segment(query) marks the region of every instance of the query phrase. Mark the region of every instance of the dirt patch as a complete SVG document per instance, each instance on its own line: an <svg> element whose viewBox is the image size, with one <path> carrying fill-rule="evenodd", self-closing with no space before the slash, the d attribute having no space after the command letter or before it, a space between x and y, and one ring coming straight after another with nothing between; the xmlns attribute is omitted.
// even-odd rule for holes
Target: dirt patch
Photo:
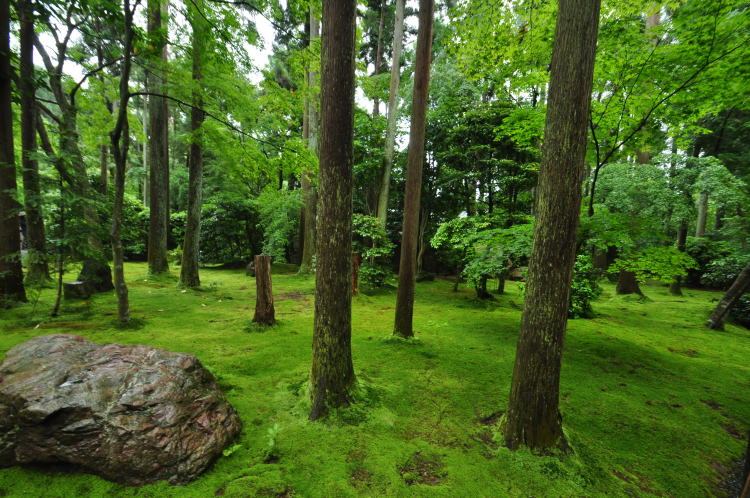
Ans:
<svg viewBox="0 0 750 498"><path fill-rule="evenodd" d="M629 475L614 469L610 471L619 479L630 484L632 484L639 488L642 492L657 496L666 496L665 494L652 488L648 479L644 477L637 474Z"/></svg>
<svg viewBox="0 0 750 498"><path fill-rule="evenodd" d="M432 486L440 484L447 474L439 456L437 455L426 455L419 451L411 456L398 470L407 485L411 486L417 484L429 485Z"/></svg>
<svg viewBox="0 0 750 498"><path fill-rule="evenodd" d="M372 477L372 473L366 469L362 467L358 467L353 469L350 475L350 482L353 487L358 489L367 488L371 486Z"/></svg>
<svg viewBox="0 0 750 498"><path fill-rule="evenodd" d="M710 400L705 400L701 399L700 401L714 410L719 411L723 408L722 405L714 401Z"/></svg>
<svg viewBox="0 0 750 498"><path fill-rule="evenodd" d="M479 417L479 423L486 426L496 425L504 414L504 411L498 411L484 417Z"/></svg>
<svg viewBox="0 0 750 498"><path fill-rule="evenodd" d="M278 300L279 299L305 300L305 301L309 300L309 294L298 291L293 291L287 293L279 294L275 296Z"/></svg>
<svg viewBox="0 0 750 498"><path fill-rule="evenodd" d="M720 425L729 435L738 440L743 440L744 438L742 434L737 428L730 424L721 423Z"/></svg>
<svg viewBox="0 0 750 498"><path fill-rule="evenodd" d="M685 350L680 350L674 349L670 347L668 351L675 354L680 354L689 357L697 357L700 353L696 350L689 349Z"/></svg>

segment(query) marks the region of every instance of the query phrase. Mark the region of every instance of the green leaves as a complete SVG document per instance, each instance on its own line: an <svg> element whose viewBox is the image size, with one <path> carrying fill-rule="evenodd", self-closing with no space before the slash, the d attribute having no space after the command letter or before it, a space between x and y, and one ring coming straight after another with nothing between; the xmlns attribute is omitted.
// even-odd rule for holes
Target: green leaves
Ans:
<svg viewBox="0 0 750 498"><path fill-rule="evenodd" d="M695 260L685 253L677 250L673 247L661 247L657 246L646 248L633 254L629 257L616 259L607 271L613 275L622 271L634 272L639 282L644 282L649 279L657 280L666 283L672 283L678 278L686 275L688 269L697 268Z"/></svg>

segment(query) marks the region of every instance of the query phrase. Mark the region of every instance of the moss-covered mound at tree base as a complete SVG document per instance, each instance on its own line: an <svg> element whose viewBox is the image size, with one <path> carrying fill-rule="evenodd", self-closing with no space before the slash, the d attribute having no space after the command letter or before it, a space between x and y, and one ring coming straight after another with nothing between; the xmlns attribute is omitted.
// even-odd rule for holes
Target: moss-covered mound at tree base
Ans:
<svg viewBox="0 0 750 498"><path fill-rule="evenodd" d="M147 280L145 264L126 264L133 316L144 321L142 328L121 331L113 326L114 295L96 294L91 300L65 302L60 318L48 318L55 293L44 289L36 306L25 305L0 313L0 357L10 348L40 334L76 333L98 343L140 344L193 354L213 373L219 387L238 412L244 428L236 443L206 472L184 488L161 482L134 489L90 475L17 467L0 469L0 495L59 497L211 497L223 490L224 496L446 496L725 496L719 485L734 460L745 452L744 434L750 418L746 394L750 388L750 331L728 324L724 333L707 330L703 323L722 293L685 289L683 298L674 298L664 286L644 286L650 301L642 302L615 295L613 285L605 283L603 295L593 302L595 319L569 319L560 389L564 431L574 453L562 459L554 456L537 457L524 450L511 452L499 445L492 415L506 408L520 317L518 283L507 282L505 293L492 302L475 300L473 288L465 284L454 294L451 281L441 279L416 285L415 328L419 341L408 344L381 340L392 333L395 290L372 294L361 293L353 302L353 349L355 372L364 385L377 393L377 401L319 422L309 423L305 388L310 368L314 278L275 274L273 284L278 323L266 333L247 334L255 303L255 287L242 270L201 270L204 290L179 290L172 281ZM418 452L439 466L412 465ZM269 453L276 458L263 463Z"/></svg>

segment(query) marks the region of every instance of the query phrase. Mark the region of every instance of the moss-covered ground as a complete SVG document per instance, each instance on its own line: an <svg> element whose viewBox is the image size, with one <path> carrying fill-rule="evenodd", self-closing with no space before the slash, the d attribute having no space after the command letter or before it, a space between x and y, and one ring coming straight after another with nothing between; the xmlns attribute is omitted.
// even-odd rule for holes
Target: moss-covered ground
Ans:
<svg viewBox="0 0 750 498"><path fill-rule="evenodd" d="M704 319L720 294L689 289L681 299L669 295L664 287L648 286L646 302L614 296L611 285L594 305L599 317L569 321L562 376L561 401L566 433L575 453L564 458L534 456L525 451L511 452L495 444L493 431L508 394L522 300L517 286L509 282L506 294L489 303L476 301L468 288L454 294L448 281L425 282L417 285L415 320L418 342L405 343L386 340L391 331L395 297L393 290L362 293L353 303L353 356L360 383L361 402L320 422L307 422L305 384L310 364L314 278L275 273L274 287L278 325L262 331L249 325L254 307L254 280L238 270L202 270L203 291L177 289L175 279L147 280L145 264L126 265L133 317L141 322L137 328L120 329L115 326L115 299L101 294L86 302L66 302L61 317L48 318L54 292L45 289L37 301L0 314L0 360L9 348L38 334L76 333L98 342L138 343L194 354L212 371L243 419L244 429L236 445L198 480L186 487L170 487L166 482L134 489L85 474L73 474L42 468L0 469L0 496L64 497L161 496L187 497L234 496L448 496L452 497L545 496L667 496L690 497L721 495L718 484L743 448L742 434L750 421L750 331L729 325L724 333L703 328Z"/></svg>

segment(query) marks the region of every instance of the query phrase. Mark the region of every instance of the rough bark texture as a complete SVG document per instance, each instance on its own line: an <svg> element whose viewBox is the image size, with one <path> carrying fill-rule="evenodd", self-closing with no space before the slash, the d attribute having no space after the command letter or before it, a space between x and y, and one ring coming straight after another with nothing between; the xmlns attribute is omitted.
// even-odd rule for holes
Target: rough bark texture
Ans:
<svg viewBox="0 0 750 498"><path fill-rule="evenodd" d="M551 80L535 212L534 241L529 265L526 292L508 407L503 422L504 443L512 450L524 445L539 453L567 447L562 429L559 401L560 372L579 217L587 137L587 122L589 113L600 4L600 0L560 0L551 66Z"/></svg>
<svg viewBox="0 0 750 498"><path fill-rule="evenodd" d="M172 484L185 484L197 478L221 453L223 449L240 431L241 423L235 409L227 402L212 376L193 355L176 353L140 345L96 344L76 335L48 335L34 338L9 350L0 369L0 467L19 464L60 462L72 464L111 480L131 485L142 485L166 479Z"/></svg>
<svg viewBox="0 0 750 498"><path fill-rule="evenodd" d="M698 203L698 215L697 219L695 237L704 237L707 223L708 201L708 193L703 191L700 195Z"/></svg>
<svg viewBox="0 0 750 498"><path fill-rule="evenodd" d="M275 324L275 313L272 289L271 264L271 257L267 255L254 255L254 263L256 283L256 303L254 316L252 321L261 325L269 326Z"/></svg>
<svg viewBox="0 0 750 498"><path fill-rule="evenodd" d="M743 268L743 269L716 307L709 318L707 323L707 327L715 330L719 330L723 329L724 320L732 307L742 294L750 288L750 263Z"/></svg>
<svg viewBox="0 0 750 498"><path fill-rule="evenodd" d="M400 61L403 43L404 19L404 8L405 0L396 0L396 9L394 25L394 33L392 49L392 58L389 99L387 110L387 123L384 156L383 174L380 186L376 216L384 226L386 226L391 174L394 156L396 122L398 107L398 93L400 77Z"/></svg>
<svg viewBox="0 0 750 498"><path fill-rule="evenodd" d="M22 174L24 190L24 204L27 231L26 235L28 254L27 279L32 282L46 281L50 278L45 243L45 232L42 208L42 201L38 163L35 157L37 152L35 94L33 52L34 32L33 9L30 0L19 0L17 4L20 21L20 68L19 91L21 99Z"/></svg>
<svg viewBox="0 0 750 498"><path fill-rule="evenodd" d="M192 29L192 53L193 107L190 114L191 140L189 155L189 176L187 216L180 276L180 285L186 287L200 287L199 268L200 223L202 199L203 150L202 139L202 127L205 117L203 110L203 99L200 90L200 81L202 77L202 53L204 49L208 26L203 23L199 10L202 0L198 0L194 3L190 3L188 7Z"/></svg>
<svg viewBox="0 0 750 498"><path fill-rule="evenodd" d="M635 273L628 271L620 271L616 288L616 294L620 295L635 294L642 296L644 296L639 286Z"/></svg>
<svg viewBox="0 0 750 498"><path fill-rule="evenodd" d="M352 295L356 296L358 294L359 284L359 274L362 258L361 254L355 252L352 256Z"/></svg>
<svg viewBox="0 0 750 498"><path fill-rule="evenodd" d="M16 199L17 191L13 133L13 121L11 105L11 76L9 34L9 2L3 0L0 4L0 305L4 301L25 301L26 299L20 255L20 241L18 213L21 209Z"/></svg>
<svg viewBox="0 0 750 498"><path fill-rule="evenodd" d="M419 0L419 28L417 40L410 136L407 161L407 173L404 200L404 210L397 296L394 329L394 335L408 338L414 335L412 326L419 220L426 121L426 115L429 92L429 83L431 56L434 0Z"/></svg>
<svg viewBox="0 0 750 498"><path fill-rule="evenodd" d="M323 416L332 408L349 405L355 382L351 351L351 248L353 139L356 1L351 0L324 0L323 5L323 25L321 59L322 75L321 83L320 192L318 207L316 289L311 378L310 382L312 407L309 418L315 420Z"/></svg>
<svg viewBox="0 0 750 498"><path fill-rule="evenodd" d="M302 171L300 181L304 206L302 211L303 217L302 227L303 233L303 247L299 273L311 273L315 251L317 208L317 192L313 181L314 173L310 171ZM317 98L313 98L306 102L306 137L309 149L316 155L318 151L318 125ZM319 21L311 11L310 20L310 36L311 42L320 37L319 30ZM309 72L307 75L309 87L313 87L317 76L316 72Z"/></svg>
<svg viewBox="0 0 750 498"><path fill-rule="evenodd" d="M133 27L133 11L130 7L130 0L123 0L124 20L124 32L123 49L124 57L120 79L118 114L114 130L111 134L111 143L115 161L114 190L114 203L112 215L111 240L113 259L114 283L118 306L118 319L121 323L130 321L128 290L124 275L124 254L121 234L125 184L125 175L130 141L128 115L129 85L132 61Z"/></svg>
<svg viewBox="0 0 750 498"><path fill-rule="evenodd" d="M167 98L148 96L149 110L149 146L148 150L149 178L149 201L148 268L151 275L168 272L167 247L167 238L169 223L169 159L168 136L168 111ZM158 40L153 49L160 54L150 62L156 69L148 73L147 78L149 91L162 94L166 93L167 38L162 33L166 29L167 11L167 2L163 0L148 0L148 30L153 39Z"/></svg>

